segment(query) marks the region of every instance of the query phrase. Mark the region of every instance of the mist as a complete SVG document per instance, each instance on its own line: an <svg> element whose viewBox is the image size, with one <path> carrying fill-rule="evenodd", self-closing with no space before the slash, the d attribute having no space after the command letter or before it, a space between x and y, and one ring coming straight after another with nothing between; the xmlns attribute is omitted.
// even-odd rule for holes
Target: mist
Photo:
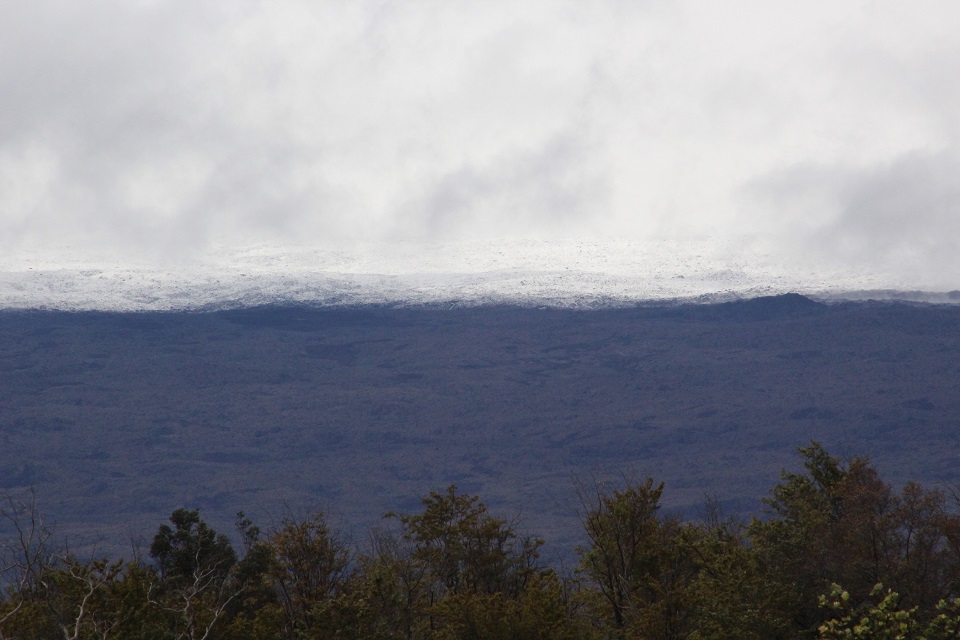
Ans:
<svg viewBox="0 0 960 640"><path fill-rule="evenodd" d="M960 288L960 172L960 85L960 5L946 0L904 3L667 0L580 2L312 2L96 0L82 3L42 0L7 8L0 33L0 249L8 255L66 245L93 255L109 250L174 261L217 246L259 242L331 245L454 241L479 238L594 239L759 238L785 260L908 271L914 281L933 287Z"/></svg>

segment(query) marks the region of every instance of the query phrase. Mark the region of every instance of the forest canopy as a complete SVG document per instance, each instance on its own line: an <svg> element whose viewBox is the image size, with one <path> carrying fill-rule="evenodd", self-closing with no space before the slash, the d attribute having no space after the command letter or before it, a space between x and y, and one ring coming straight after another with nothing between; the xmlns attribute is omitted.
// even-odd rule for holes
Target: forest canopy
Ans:
<svg viewBox="0 0 960 640"><path fill-rule="evenodd" d="M582 482L576 488L584 536L575 567L550 566L539 557L543 540L489 511L479 496L462 493L454 486L427 494L416 512L387 514L361 545L350 544L323 513L285 517L264 530L239 512L233 539L209 526L198 511L178 507L153 535L147 556L82 558L55 543L33 495L5 495L0 512L10 533L2 539L0 638L134 639L355 638L388 639L586 639L949 638L960 638L960 518L955 487L929 488L911 482L897 489L884 482L868 459L839 459L814 442L799 449L802 472L784 472L765 501L765 510L746 521L726 517L713 499L700 520L688 521L663 512L659 503L665 486L651 478L618 483Z"/></svg>

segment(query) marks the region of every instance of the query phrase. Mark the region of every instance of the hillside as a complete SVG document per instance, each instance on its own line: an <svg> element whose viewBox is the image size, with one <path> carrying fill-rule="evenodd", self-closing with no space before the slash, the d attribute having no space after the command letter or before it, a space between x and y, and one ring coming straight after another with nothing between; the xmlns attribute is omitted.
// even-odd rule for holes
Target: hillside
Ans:
<svg viewBox="0 0 960 640"><path fill-rule="evenodd" d="M732 511L753 512L782 467L795 464L794 448L816 438L838 455L868 454L891 482L956 480L960 433L960 307L865 302L824 305L796 295L714 305L581 310L481 307L462 309L363 307L340 308L266 307L204 313L0 312L0 490L16 491L35 486L43 510L57 521L57 531L81 542L108 531L107 548L127 548L129 536L154 530L176 506L198 508L220 529L229 530L235 512L242 509L266 522L281 503L294 510L321 508L346 523L365 528L386 510L415 508L418 495L455 483L502 512L518 514L523 527L544 534L557 550L573 549L580 535L571 499L573 477L628 472L665 480L664 506L694 514L707 492L723 496Z"/></svg>

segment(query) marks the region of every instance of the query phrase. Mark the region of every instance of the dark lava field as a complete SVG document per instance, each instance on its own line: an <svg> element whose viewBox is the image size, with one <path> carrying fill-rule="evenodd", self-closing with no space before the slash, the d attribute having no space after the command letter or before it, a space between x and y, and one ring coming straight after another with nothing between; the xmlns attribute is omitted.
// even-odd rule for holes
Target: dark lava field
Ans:
<svg viewBox="0 0 960 640"><path fill-rule="evenodd" d="M57 537L80 547L95 542L111 553L130 555L130 540L151 536L175 507L197 508L217 528L229 533L239 509L266 526L284 514L322 510L357 539L387 511L416 511L421 496L452 484L480 496L497 515L517 519L522 529L547 538L546 553L569 555L580 540L574 479L652 476L665 482L664 507L695 518L707 494L718 497L730 513L753 516L783 468L797 468L796 448L816 438L836 455L868 455L891 483L914 479L930 484L960 482L960 307L868 302L822 305L797 294L715 305L645 307L591 311L502 307L454 308L332 308L270 307L199 313L134 313L0 312L0 491L17 495L32 488Z"/></svg>

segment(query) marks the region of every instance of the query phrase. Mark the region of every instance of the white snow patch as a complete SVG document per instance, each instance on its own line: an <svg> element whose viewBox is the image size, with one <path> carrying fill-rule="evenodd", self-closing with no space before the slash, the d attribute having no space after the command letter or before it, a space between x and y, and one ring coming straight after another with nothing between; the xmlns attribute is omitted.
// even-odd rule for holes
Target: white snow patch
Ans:
<svg viewBox="0 0 960 640"><path fill-rule="evenodd" d="M922 283L903 281L892 268L883 273L860 271L846 267L781 263L755 241L719 242L707 241L595 241L489 240L440 244L404 243L337 248L308 246L247 245L241 248L218 248L179 264L106 256L95 258L76 248L26 250L0 257L0 308L137 311L203 309L278 303L302 303L324 305L371 304L512 304L569 307L592 307L678 300L713 301L795 292L821 298L866 297L905 297L897 292L923 289Z"/></svg>

